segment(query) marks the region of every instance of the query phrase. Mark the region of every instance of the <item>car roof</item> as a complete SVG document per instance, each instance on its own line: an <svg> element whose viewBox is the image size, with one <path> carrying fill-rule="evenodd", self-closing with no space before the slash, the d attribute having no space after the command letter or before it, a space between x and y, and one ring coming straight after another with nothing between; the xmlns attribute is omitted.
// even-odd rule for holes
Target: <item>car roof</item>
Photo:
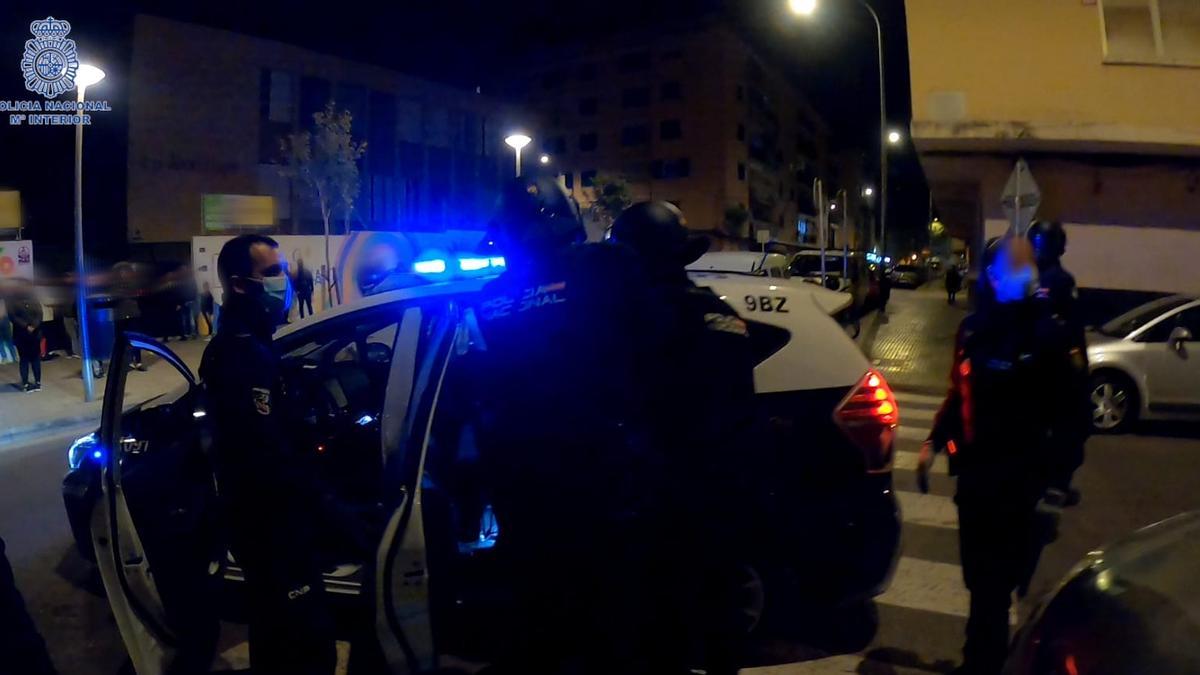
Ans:
<svg viewBox="0 0 1200 675"><path fill-rule="evenodd" d="M786 267L788 257L780 253L770 252L766 253L747 251L718 251L706 253L686 267L690 271L718 271L751 274L765 268Z"/></svg>
<svg viewBox="0 0 1200 675"><path fill-rule="evenodd" d="M381 293L330 308L295 322L290 323L277 330L274 337L278 339L322 322L332 320L360 311L401 301L467 294L478 292L489 279L485 278L477 278L420 285Z"/></svg>

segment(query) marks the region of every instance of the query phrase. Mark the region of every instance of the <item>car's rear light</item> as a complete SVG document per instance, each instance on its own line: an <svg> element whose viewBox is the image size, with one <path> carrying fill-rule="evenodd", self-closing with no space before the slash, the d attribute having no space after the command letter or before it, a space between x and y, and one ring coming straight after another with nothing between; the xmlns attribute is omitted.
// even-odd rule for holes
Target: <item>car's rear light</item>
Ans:
<svg viewBox="0 0 1200 675"><path fill-rule="evenodd" d="M881 473L891 471L895 430L899 421L898 405L894 395L883 376L872 369L866 373L853 390L839 403L834 412L834 422L863 452L868 472Z"/></svg>

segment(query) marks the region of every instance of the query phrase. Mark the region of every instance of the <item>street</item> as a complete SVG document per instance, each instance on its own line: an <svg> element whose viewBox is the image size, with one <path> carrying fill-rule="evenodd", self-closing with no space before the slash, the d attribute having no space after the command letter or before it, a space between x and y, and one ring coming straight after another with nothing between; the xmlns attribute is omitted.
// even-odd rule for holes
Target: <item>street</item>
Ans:
<svg viewBox="0 0 1200 675"><path fill-rule="evenodd" d="M890 588L871 605L798 620L771 629L755 643L746 672L767 675L799 673L893 673L948 672L958 661L968 602L958 563L953 481L940 463L928 496L916 493L914 471L916 453L940 402L938 390L945 377L953 331L964 310L946 306L944 296L929 286L915 291L896 290L886 318L865 321L862 343L896 388L902 410L894 481L903 513L902 557ZM123 648L95 575L74 551L59 491L67 444L89 427L79 426L0 446L0 535L5 538L20 587L62 673L85 675L115 675L124 661ZM1088 551L1138 527L1195 507L1200 489L1200 443L1196 428L1150 427L1135 435L1094 437L1089 441L1087 461L1076 480L1083 492L1083 504L1064 513L1060 539L1045 550L1030 596L1018 608L1021 617Z"/></svg>

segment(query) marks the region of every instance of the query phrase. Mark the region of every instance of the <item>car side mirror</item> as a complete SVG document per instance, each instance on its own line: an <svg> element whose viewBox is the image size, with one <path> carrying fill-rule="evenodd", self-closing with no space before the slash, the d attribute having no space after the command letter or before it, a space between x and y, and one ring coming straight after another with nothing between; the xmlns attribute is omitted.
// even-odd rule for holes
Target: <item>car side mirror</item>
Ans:
<svg viewBox="0 0 1200 675"><path fill-rule="evenodd" d="M1185 342L1191 341L1193 337L1189 329L1182 326L1176 326L1171 332L1168 338L1168 343L1174 350L1178 352L1182 351Z"/></svg>

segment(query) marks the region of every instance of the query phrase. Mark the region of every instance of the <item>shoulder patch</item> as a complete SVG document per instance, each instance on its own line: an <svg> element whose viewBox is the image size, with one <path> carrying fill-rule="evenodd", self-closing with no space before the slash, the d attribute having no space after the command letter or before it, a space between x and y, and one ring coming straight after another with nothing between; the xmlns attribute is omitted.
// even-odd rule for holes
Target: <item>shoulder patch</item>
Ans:
<svg viewBox="0 0 1200 675"><path fill-rule="evenodd" d="M741 319L735 315L724 314L723 313L706 313L704 316L705 326L707 330L729 333L745 337L748 336L748 329L746 323Z"/></svg>
<svg viewBox="0 0 1200 675"><path fill-rule="evenodd" d="M256 411L261 415L267 416L271 414L271 393L269 389L264 388L254 387L251 392Z"/></svg>

